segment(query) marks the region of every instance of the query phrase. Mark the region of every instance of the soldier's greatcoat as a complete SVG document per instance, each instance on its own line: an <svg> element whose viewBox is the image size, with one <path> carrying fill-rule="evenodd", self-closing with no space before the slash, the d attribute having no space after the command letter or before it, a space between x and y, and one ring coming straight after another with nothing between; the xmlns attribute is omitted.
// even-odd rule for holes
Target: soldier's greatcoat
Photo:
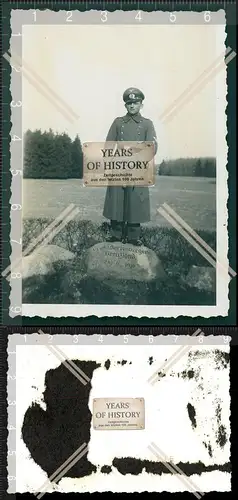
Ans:
<svg viewBox="0 0 238 500"><path fill-rule="evenodd" d="M150 208L149 191L148 187L121 187L111 186L107 188L103 214L108 219L119 221L125 221L131 223L142 223L150 221ZM155 129L151 120L143 117L139 114L134 116L127 114L125 116L116 118L110 128L106 140L109 141L155 141L155 154L157 150L157 145ZM126 202L125 204L124 196L126 196Z"/></svg>

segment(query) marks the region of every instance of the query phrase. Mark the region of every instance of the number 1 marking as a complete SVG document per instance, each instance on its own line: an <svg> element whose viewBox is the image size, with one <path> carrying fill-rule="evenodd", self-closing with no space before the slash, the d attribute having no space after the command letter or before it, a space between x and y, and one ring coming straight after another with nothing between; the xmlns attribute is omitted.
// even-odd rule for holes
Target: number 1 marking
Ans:
<svg viewBox="0 0 238 500"><path fill-rule="evenodd" d="M11 242L16 243L20 245L22 244L22 239L21 237L19 241L17 240L11 240Z"/></svg>

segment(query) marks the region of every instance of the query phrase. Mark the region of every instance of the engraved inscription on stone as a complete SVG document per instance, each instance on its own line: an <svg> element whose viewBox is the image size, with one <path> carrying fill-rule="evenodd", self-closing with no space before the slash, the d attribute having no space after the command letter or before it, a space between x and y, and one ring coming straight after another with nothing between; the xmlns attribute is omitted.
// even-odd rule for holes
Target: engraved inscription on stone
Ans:
<svg viewBox="0 0 238 500"><path fill-rule="evenodd" d="M96 244L88 250L87 261L87 274L96 278L101 279L133 280L140 281L146 281L148 282L159 277L163 278L165 275L162 265L159 258L154 251L144 246L136 247L131 244L123 244L119 242L110 243L106 242Z"/></svg>
<svg viewBox="0 0 238 500"><path fill-rule="evenodd" d="M140 430L145 428L145 402L143 398L97 398L93 400L93 428L97 430Z"/></svg>
<svg viewBox="0 0 238 500"><path fill-rule="evenodd" d="M109 141L105 143L99 142L83 143L83 177L85 186L122 186L124 187L129 186L133 187L138 186L153 186L155 182L154 149L154 143L149 141L125 141L115 142Z"/></svg>

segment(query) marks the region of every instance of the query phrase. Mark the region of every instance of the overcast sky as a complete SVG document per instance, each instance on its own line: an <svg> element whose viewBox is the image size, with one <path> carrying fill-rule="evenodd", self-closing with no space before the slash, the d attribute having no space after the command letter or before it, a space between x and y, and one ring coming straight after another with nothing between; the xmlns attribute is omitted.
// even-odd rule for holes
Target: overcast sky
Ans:
<svg viewBox="0 0 238 500"><path fill-rule="evenodd" d="M125 114L122 96L125 89L131 86L139 87L145 94L144 107L141 113L146 117L152 119L157 133L159 146L157 159L185 157L216 156L215 134L216 116L216 81L221 75L213 79L188 102L175 113L174 117L165 123L160 117L164 111L216 59L221 52L220 45L218 50L217 37L223 37L224 27L215 25L149 25L145 26L113 25L43 25L25 26L23 33L23 67L25 62L79 115L79 119L71 123L62 115L58 109L29 82L23 77L23 130L39 128L43 130L51 129L61 132L66 131L73 139L77 133L82 141L103 141L114 118Z"/></svg>

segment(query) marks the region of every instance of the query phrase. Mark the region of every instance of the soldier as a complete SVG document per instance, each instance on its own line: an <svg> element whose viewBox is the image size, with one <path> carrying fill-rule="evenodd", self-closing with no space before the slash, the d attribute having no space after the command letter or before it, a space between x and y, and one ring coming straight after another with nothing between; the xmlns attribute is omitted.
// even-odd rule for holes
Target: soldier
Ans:
<svg viewBox="0 0 238 500"><path fill-rule="evenodd" d="M149 191L148 187L123 187L109 186L107 189L103 213L104 217L111 220L111 232L110 241L121 241L131 243L135 245L141 245L140 234L140 224L150 221L150 208ZM155 145L155 155L157 150L157 143L155 130L151 120L141 116L140 111L143 106L142 103L145 97L142 91L136 88L129 88L123 93L123 98L127 112L126 116L116 118L113 122L108 133L106 141L154 141Z"/></svg>

